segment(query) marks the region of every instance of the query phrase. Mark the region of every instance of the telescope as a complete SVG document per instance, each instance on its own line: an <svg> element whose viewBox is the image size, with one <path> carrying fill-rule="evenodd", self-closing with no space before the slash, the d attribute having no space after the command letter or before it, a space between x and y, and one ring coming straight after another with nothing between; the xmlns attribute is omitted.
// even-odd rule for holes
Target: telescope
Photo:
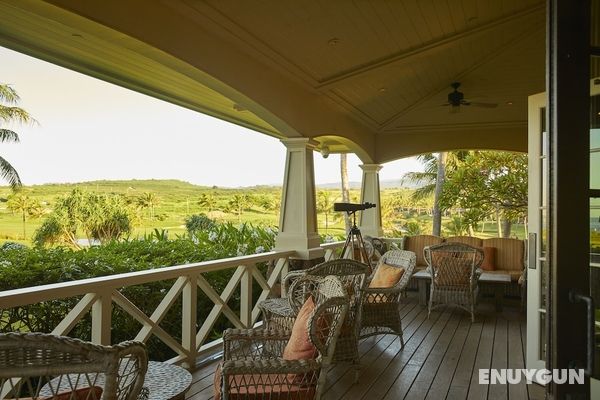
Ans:
<svg viewBox="0 0 600 400"><path fill-rule="evenodd" d="M351 213L368 209L376 207L376 205L372 203L366 202L362 204L358 203L334 203L334 211Z"/></svg>

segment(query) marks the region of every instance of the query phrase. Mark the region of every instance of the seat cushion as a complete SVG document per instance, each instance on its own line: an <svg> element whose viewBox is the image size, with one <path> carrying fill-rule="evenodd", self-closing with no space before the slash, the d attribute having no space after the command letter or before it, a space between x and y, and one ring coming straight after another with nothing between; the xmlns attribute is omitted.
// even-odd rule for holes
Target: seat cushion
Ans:
<svg viewBox="0 0 600 400"><path fill-rule="evenodd" d="M480 238L469 236L453 236L445 239L446 242L449 242L465 244L475 247L482 247L482 239Z"/></svg>
<svg viewBox="0 0 600 400"><path fill-rule="evenodd" d="M307 385L300 382L290 381L286 374L240 374L229 376L229 399L251 400L267 398L273 400L286 399L304 400L313 399L315 394L315 385ZM214 400L221 400L222 396L221 388L221 364L219 364L214 375Z"/></svg>
<svg viewBox="0 0 600 400"><path fill-rule="evenodd" d="M308 325L311 315L315 308L315 304L311 295L301 307L295 320L289 340L283 352L283 358L287 360L294 360L315 358L317 354L317 350L310 340L309 336Z"/></svg>
<svg viewBox="0 0 600 400"><path fill-rule="evenodd" d="M523 240L507 238L492 238L483 240L483 247L492 247L496 248L496 269L502 270L515 271L521 273L524 268L525 245Z"/></svg>
<svg viewBox="0 0 600 400"><path fill-rule="evenodd" d="M485 271L486 273L497 274L506 274L510 275L512 283L513 282L518 282L520 277L522 276L522 272L518 271L513 271L503 270L495 269L497 270L489 271Z"/></svg>
<svg viewBox="0 0 600 400"><path fill-rule="evenodd" d="M442 243L444 239L440 237L431 235L418 235L414 236L409 236L405 237L404 244L404 250L413 251L416 255L416 267L427 266L423 253L423 249L428 246Z"/></svg>

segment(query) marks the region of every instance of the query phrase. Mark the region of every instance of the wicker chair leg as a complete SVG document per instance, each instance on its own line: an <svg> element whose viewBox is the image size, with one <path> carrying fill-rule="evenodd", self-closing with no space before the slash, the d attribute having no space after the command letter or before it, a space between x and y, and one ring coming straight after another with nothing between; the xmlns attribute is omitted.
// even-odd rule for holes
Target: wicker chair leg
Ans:
<svg viewBox="0 0 600 400"><path fill-rule="evenodd" d="M400 336L401 344L401 350L403 350L405 346L404 337L403 339L403 335L401 332Z"/></svg>
<svg viewBox="0 0 600 400"><path fill-rule="evenodd" d="M359 363L355 363L354 366L354 382L356 385L359 381L360 373L360 365Z"/></svg>

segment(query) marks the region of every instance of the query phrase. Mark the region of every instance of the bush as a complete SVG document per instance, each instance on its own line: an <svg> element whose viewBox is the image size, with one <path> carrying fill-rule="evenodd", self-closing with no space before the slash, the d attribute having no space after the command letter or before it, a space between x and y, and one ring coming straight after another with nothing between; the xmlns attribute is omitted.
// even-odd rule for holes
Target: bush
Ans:
<svg viewBox="0 0 600 400"><path fill-rule="evenodd" d="M151 235L143 239L118 242L114 241L100 246L79 250L64 247L52 248L30 248L5 244L0 251L0 291L143 270L257 253L270 250L274 244L275 232L270 229L245 224L238 227L229 223L215 226L209 231L203 231L193 237L179 237L170 241L165 234ZM0 333L16 330L50 332L76 304L79 298L68 298L3 310L0 319ZM147 315L151 314L173 284L173 280L128 287L122 290L123 294ZM115 342L134 338L142 325L116 306L113 309L112 335ZM161 327L175 338L181 338L181 304L179 299L161 323ZM205 278L218 293L222 292L235 270L204 273ZM176 354L159 340L151 339L148 344L151 359L164 360ZM88 341L91 337L91 320L88 314L72 331L71 335ZM199 324L205 319L214 305L205 295L198 294L198 318ZM222 330L231 326L223 316L215 325L212 338L218 338ZM239 289L228 303L233 310L239 309ZM260 287L255 285L255 299L260 291ZM260 269L264 272L268 266L262 265Z"/></svg>
<svg viewBox="0 0 600 400"><path fill-rule="evenodd" d="M215 225L215 222L204 214L197 214L189 216L185 220L185 225L186 229L190 235L195 235L202 231L208 231L214 229Z"/></svg>

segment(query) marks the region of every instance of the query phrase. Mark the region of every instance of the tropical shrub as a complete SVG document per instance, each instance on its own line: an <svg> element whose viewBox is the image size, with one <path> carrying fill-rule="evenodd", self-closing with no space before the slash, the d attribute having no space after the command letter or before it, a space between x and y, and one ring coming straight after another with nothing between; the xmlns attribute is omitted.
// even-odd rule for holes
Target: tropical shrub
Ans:
<svg viewBox="0 0 600 400"><path fill-rule="evenodd" d="M133 226L133 222L136 218L134 209L129 205L124 197L120 195L109 195L85 192L79 189L75 189L68 195L59 199L53 210L35 233L33 240L37 246L52 245L64 245L79 248L77 240L77 233L83 233L88 239L94 239L102 243L120 239L125 235L131 232Z"/></svg>

